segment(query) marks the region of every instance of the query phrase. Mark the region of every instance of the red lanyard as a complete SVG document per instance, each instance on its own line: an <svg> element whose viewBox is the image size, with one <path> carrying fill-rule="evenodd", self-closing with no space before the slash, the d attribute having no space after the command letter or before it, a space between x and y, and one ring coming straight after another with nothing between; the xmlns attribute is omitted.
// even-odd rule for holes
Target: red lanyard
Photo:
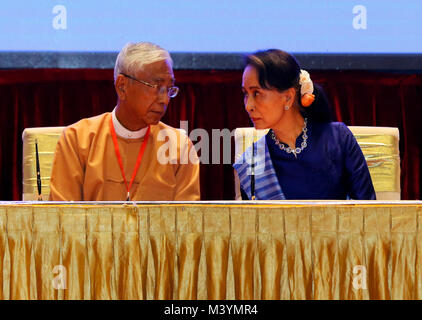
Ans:
<svg viewBox="0 0 422 320"><path fill-rule="evenodd" d="M127 197L126 201L130 201L130 190L138 170L146 147L150 132L150 127L149 125L143 142L140 148L137 159L136 163L129 185L128 184L125 175L121 156L119 150L117 138L112 119L112 116L110 119L110 129L114 145L116 155L121 171L122 176L124 180L127 190Z"/></svg>

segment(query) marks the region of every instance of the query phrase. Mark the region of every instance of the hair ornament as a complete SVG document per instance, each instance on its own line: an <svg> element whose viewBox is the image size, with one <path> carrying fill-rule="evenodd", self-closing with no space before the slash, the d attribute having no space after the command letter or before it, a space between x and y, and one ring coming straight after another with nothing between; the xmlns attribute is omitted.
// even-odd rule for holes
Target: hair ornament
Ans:
<svg viewBox="0 0 422 320"><path fill-rule="evenodd" d="M302 106L307 107L311 105L314 101L315 99L315 95L313 94L314 88L313 83L308 72L305 70L301 69L299 83L301 87L300 91L301 95L301 102Z"/></svg>

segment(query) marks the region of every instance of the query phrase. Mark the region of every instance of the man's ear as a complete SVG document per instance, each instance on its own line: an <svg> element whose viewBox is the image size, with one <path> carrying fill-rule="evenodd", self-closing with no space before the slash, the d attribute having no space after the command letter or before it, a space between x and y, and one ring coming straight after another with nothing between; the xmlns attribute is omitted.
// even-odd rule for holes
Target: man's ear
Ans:
<svg viewBox="0 0 422 320"><path fill-rule="evenodd" d="M127 83L126 78L122 75L121 74L116 78L115 85L115 89L118 96L119 100L126 100L126 89Z"/></svg>

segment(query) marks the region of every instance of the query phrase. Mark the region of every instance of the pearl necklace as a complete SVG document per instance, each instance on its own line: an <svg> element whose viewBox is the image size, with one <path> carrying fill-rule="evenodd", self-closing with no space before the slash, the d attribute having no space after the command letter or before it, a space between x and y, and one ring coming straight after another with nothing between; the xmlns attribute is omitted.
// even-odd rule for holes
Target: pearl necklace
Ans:
<svg viewBox="0 0 422 320"><path fill-rule="evenodd" d="M291 152L297 159L297 154L301 153L307 146L307 138L308 140L307 131L307 118L305 118L304 121L304 125L302 129L303 135L302 133L302 138L303 140L301 144L301 147L294 148L292 149L291 147L287 146L287 147L282 143L281 143L275 135L273 130L271 130L271 137L275 142L276 145L278 145L279 149L284 151L290 154Z"/></svg>

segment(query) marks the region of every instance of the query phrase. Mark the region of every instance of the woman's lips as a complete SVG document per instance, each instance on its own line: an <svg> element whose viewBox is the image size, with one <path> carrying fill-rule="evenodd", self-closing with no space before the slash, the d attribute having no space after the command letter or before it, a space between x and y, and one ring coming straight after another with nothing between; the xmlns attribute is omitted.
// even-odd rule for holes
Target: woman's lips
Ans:
<svg viewBox="0 0 422 320"><path fill-rule="evenodd" d="M258 121L259 120L261 119L259 118L253 118L252 116L251 120L254 122Z"/></svg>

